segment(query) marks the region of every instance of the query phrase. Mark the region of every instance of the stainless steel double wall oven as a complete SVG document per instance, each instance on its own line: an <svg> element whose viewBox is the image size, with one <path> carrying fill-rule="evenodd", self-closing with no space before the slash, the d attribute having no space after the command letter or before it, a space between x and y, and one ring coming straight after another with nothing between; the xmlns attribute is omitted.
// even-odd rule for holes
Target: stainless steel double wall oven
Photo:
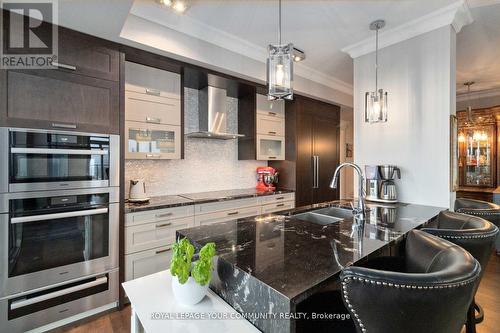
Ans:
<svg viewBox="0 0 500 333"><path fill-rule="evenodd" d="M0 322L9 322L0 331L23 331L118 301L118 232L119 210L119 136L113 135L11 128L0 128L0 264Z"/></svg>

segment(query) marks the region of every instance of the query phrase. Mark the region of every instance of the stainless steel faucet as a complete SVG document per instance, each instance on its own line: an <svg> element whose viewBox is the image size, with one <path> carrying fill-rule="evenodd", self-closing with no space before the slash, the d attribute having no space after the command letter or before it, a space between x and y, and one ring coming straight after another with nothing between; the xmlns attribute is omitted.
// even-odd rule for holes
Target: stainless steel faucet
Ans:
<svg viewBox="0 0 500 333"><path fill-rule="evenodd" d="M364 179L362 169L357 165L353 163L348 162L344 162L337 167L334 173L334 175L330 184L330 188L336 189L340 172L341 169L346 166L349 166L355 169L358 175L358 204L356 209L353 209L354 213L356 214L358 219L364 220L365 215L364 184Z"/></svg>

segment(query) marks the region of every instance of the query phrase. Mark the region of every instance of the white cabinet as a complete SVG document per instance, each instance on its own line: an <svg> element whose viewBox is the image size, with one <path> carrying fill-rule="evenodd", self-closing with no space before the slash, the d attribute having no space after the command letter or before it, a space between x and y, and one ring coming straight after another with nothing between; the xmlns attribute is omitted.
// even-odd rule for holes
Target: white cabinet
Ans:
<svg viewBox="0 0 500 333"><path fill-rule="evenodd" d="M143 65L127 61L125 64L125 79L129 89L140 92L144 88L150 89L152 91L159 91L163 94L171 94L179 96L181 95L181 78L180 74L174 73Z"/></svg>
<svg viewBox="0 0 500 333"><path fill-rule="evenodd" d="M263 205L261 210L261 214L267 214L281 211L286 210L292 209L296 206L295 205L294 201L284 201L286 202L281 202Z"/></svg>
<svg viewBox="0 0 500 333"><path fill-rule="evenodd" d="M180 102L181 104L179 97L165 97L161 96L159 91L152 93L147 88L143 88L144 92L140 93L133 91L125 90L125 100L126 120L160 124L181 125ZM127 84L126 89L130 88Z"/></svg>
<svg viewBox="0 0 500 333"><path fill-rule="evenodd" d="M284 101L268 101L266 96L257 94L256 130L256 160L285 160L285 116Z"/></svg>
<svg viewBox="0 0 500 333"><path fill-rule="evenodd" d="M207 214L197 215L195 217L195 222L196 226L209 224L234 220L247 217L256 216L261 214L261 206L253 206L255 207L236 208L232 210L226 211L215 212Z"/></svg>
<svg viewBox="0 0 500 333"><path fill-rule="evenodd" d="M275 136L284 137L285 133L285 126L284 119L276 117L260 115L257 115L257 134L270 135Z"/></svg>
<svg viewBox="0 0 500 333"><path fill-rule="evenodd" d="M125 63L125 113L126 127L125 132L126 138L125 159L181 159L181 142L182 138L181 119L181 110L180 75L149 67L129 62Z"/></svg>
<svg viewBox="0 0 500 333"><path fill-rule="evenodd" d="M291 192L292 193L286 193L271 195L265 196L261 196L259 199L260 205L264 205L272 203L278 203L288 201L295 201L295 193Z"/></svg>
<svg viewBox="0 0 500 333"><path fill-rule="evenodd" d="M283 137L264 135L257 135L257 146L256 148L257 160L285 160L285 138Z"/></svg>
<svg viewBox="0 0 500 333"><path fill-rule="evenodd" d="M258 206L259 202L258 198L252 198L239 199L233 200L229 200L213 202L200 204L195 204L195 215L203 214L220 211L234 210L240 208Z"/></svg>
<svg viewBox="0 0 500 333"><path fill-rule="evenodd" d="M285 118L285 104L284 100L268 100L267 96L261 94L257 94L256 98L257 106L257 114L276 117Z"/></svg>
<svg viewBox="0 0 500 333"><path fill-rule="evenodd" d="M150 210L139 212L130 213L126 214L125 221L125 227L147 223L156 222L156 223L165 221L187 217L192 217L194 214L194 205L186 205L177 207L160 209Z"/></svg>
<svg viewBox="0 0 500 333"><path fill-rule="evenodd" d="M125 255L125 281L134 279L168 269L169 268L172 255L171 245L157 248L132 254Z"/></svg>
<svg viewBox="0 0 500 333"><path fill-rule="evenodd" d="M176 231L194 226L194 205L154 210L126 214L125 219L125 279L128 280L157 272L168 268L170 263L171 253L171 246L175 241Z"/></svg>
<svg viewBox="0 0 500 333"><path fill-rule="evenodd" d="M159 247L166 244L174 244L177 230L188 228L194 226L194 217L188 217L180 219L160 221L156 223L150 223L127 227L125 235L125 254L128 254L153 248Z"/></svg>
<svg viewBox="0 0 500 333"><path fill-rule="evenodd" d="M126 121L125 124L126 143L127 147L125 155L126 159L180 159L181 155L181 127L179 126L146 123L133 121Z"/></svg>
<svg viewBox="0 0 500 333"><path fill-rule="evenodd" d="M176 231L186 228L233 220L290 209L294 207L294 192L258 197L213 202L191 205L129 213L125 217L125 280L130 280L167 269L170 264L172 253L171 247L176 238Z"/></svg>

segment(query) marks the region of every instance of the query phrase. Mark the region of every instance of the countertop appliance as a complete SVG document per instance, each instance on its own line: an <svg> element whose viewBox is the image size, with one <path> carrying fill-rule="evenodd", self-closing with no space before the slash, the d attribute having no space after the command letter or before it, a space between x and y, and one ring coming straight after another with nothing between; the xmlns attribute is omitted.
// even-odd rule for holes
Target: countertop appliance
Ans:
<svg viewBox="0 0 500 333"><path fill-rule="evenodd" d="M256 188L257 190L262 191L273 191L277 188L273 185L278 183L278 172L275 168L267 166L268 167L258 167L257 169L258 181Z"/></svg>
<svg viewBox="0 0 500 333"><path fill-rule="evenodd" d="M228 140L229 139L236 139L245 135L233 133L227 133L228 129L227 123L228 119L226 89L218 88L212 86L208 86L199 91L199 96L198 100L199 104L199 127L198 131L189 133L186 135L189 137L199 138L220 139Z"/></svg>
<svg viewBox="0 0 500 333"><path fill-rule="evenodd" d="M399 167L392 165L365 165L366 183L367 193L366 200L378 202L393 203L397 203L397 189L394 179L401 179L401 175Z"/></svg>
<svg viewBox="0 0 500 333"><path fill-rule="evenodd" d="M144 180L143 179L139 179L137 180L130 180L129 198L129 202L144 202L149 201L150 197L147 197L146 185Z"/></svg>

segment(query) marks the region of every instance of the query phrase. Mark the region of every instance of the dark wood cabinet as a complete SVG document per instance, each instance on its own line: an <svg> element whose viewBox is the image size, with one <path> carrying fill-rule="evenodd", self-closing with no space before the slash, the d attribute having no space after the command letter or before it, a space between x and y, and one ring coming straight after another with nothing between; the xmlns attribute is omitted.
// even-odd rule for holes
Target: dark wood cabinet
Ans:
<svg viewBox="0 0 500 333"><path fill-rule="evenodd" d="M73 130L85 132L119 134L119 124L120 54L117 44L65 28L58 27L58 56L54 61L56 65L54 69L0 70L0 125L12 127ZM39 33L50 33L50 23Z"/></svg>
<svg viewBox="0 0 500 333"><path fill-rule="evenodd" d="M119 133L119 87L116 82L67 73L56 70L18 70L1 71L1 87L2 95L6 97L2 99L2 108L0 119L3 126L51 129L69 129L97 133Z"/></svg>
<svg viewBox="0 0 500 333"><path fill-rule="evenodd" d="M296 190L296 206L301 206L338 199L339 190L333 190L329 186L333 173L339 162L339 137L340 107L312 99L300 96L296 96L294 101L287 103L285 108L286 112L286 160L269 162L270 166L277 168L280 173L280 187Z"/></svg>
<svg viewBox="0 0 500 333"><path fill-rule="evenodd" d="M58 57L55 62L59 64L59 70L72 72L83 75L98 78L115 81L119 81L119 51L110 43L100 39L68 29L63 28L59 28L58 35Z"/></svg>

